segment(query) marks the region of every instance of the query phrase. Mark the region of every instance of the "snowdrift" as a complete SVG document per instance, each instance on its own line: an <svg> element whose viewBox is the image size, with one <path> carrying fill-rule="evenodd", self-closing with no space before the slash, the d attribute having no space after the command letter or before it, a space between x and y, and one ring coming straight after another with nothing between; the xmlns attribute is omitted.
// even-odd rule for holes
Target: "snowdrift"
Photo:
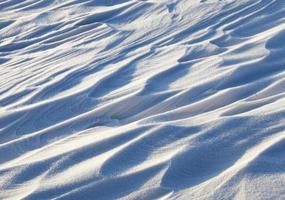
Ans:
<svg viewBox="0 0 285 200"><path fill-rule="evenodd" d="M63 199L218 199L285 199L285 0L105 0L0 0L0 199L25 199L30 200Z"/></svg>

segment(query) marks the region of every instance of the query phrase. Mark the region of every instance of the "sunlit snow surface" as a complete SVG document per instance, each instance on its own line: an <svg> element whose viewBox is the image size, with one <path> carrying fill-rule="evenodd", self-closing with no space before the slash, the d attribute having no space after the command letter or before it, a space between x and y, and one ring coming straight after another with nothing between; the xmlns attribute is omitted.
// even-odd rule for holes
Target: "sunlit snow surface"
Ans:
<svg viewBox="0 0 285 200"><path fill-rule="evenodd" d="M0 199L6 200L23 199L29 200L60 199L92 200L115 199L227 199L285 199L285 0L96 0L0 0Z"/></svg>

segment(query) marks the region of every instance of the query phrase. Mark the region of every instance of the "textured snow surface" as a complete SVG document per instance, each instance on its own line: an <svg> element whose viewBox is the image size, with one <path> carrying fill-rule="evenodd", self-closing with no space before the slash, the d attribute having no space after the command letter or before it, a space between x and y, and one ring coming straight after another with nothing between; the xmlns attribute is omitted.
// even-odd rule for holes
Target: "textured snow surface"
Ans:
<svg viewBox="0 0 285 200"><path fill-rule="evenodd" d="M112 199L238 199L285 199L285 0L279 0L0 0L0 199L6 200L23 199L31 200L58 199L95 200Z"/></svg>

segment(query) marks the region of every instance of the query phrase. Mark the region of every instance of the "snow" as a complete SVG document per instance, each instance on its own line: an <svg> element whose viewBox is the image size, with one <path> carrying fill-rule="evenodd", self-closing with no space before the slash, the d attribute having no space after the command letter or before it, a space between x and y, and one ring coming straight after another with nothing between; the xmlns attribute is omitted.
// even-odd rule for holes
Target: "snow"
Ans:
<svg viewBox="0 0 285 200"><path fill-rule="evenodd" d="M0 199L10 200L19 199L35 200L54 199L203 199L285 199L285 0L86 0L0 0Z"/></svg>

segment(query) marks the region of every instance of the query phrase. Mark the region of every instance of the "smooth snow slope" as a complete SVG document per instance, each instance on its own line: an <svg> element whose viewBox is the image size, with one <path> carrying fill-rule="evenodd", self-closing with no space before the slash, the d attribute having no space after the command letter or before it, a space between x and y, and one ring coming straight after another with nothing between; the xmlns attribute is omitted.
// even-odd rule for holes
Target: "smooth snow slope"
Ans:
<svg viewBox="0 0 285 200"><path fill-rule="evenodd" d="M0 199L26 199L30 200L59 199L169 199L285 199L285 0L96 0L0 0Z"/></svg>

